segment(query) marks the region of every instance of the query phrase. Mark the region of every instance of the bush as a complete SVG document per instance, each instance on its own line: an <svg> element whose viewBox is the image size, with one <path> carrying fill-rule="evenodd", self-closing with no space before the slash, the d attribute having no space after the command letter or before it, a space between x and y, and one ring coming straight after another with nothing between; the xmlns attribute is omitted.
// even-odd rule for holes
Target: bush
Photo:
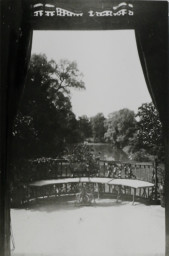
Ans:
<svg viewBox="0 0 169 256"><path fill-rule="evenodd" d="M92 175L98 172L99 166L99 161L98 163L99 157L94 153L94 149L92 147L85 144L78 144L77 146L76 144L73 148L69 149L67 155L64 156L68 159L72 172L75 172L81 174L85 174Z"/></svg>
<svg viewBox="0 0 169 256"><path fill-rule="evenodd" d="M130 160L142 162L146 162L153 161L153 159L154 157L148 153L147 152L145 149L141 149L138 151L130 154L129 159L130 157Z"/></svg>

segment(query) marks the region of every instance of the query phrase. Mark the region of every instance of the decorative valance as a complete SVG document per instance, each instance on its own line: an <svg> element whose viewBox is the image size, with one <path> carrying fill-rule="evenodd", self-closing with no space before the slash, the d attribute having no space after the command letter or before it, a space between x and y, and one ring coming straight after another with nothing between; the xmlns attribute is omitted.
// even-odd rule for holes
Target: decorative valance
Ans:
<svg viewBox="0 0 169 256"><path fill-rule="evenodd" d="M39 2L32 4L32 15L37 17L38 16L46 16L51 17L55 16L60 17L80 17L84 16L95 17L116 17L128 15L128 16L132 16L134 15L133 4L124 2L118 3L112 3L111 6L104 7L104 6L97 9L97 11L95 7L90 7L84 11L82 5L81 8L77 7L77 9L72 6L70 7L66 7L66 5L59 3L55 3L54 1L51 5L51 1L44 3L43 1L43 3L39 1Z"/></svg>

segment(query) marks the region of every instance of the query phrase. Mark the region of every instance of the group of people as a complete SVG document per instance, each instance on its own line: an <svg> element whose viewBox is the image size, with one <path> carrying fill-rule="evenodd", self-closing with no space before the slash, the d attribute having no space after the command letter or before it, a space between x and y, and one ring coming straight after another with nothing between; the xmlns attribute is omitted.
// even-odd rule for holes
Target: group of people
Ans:
<svg viewBox="0 0 169 256"><path fill-rule="evenodd" d="M107 177L112 178L117 178L122 179L120 178L132 179L136 179L136 177L133 173L132 169L131 164L126 164L119 166L118 165L113 163L109 163L107 169L108 172Z"/></svg>

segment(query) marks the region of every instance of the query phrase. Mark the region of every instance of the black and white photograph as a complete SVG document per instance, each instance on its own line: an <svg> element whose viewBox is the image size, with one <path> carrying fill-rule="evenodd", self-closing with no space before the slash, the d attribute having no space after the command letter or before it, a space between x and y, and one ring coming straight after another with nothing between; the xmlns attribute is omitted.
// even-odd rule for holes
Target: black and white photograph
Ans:
<svg viewBox="0 0 169 256"><path fill-rule="evenodd" d="M20 5L9 2L10 9L4 3L4 13L11 14L11 19L4 18L4 26L9 24L9 31L4 30L4 43L2 47L4 58L2 69L3 73L2 79L1 116L2 123L1 132L2 136L1 151L1 213L2 255L7 256L157 256L168 256L169 192L169 175L167 169L169 165L168 148L168 69L167 59L168 3L164 1L129 1L125 2L111 1L63 1L19 1ZM18 17L14 23L14 15L18 10Z"/></svg>

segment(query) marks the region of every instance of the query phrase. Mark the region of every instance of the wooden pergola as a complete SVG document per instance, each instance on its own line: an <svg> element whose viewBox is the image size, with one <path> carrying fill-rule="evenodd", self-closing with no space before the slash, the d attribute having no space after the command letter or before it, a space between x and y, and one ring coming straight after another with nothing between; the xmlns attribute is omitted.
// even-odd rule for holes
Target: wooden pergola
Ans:
<svg viewBox="0 0 169 256"><path fill-rule="evenodd" d="M167 185L169 182L169 138L168 127L169 123L168 76L168 1L127 1L97 0L5 0L0 0L1 14L1 27L0 31L1 35L1 70L0 74L1 84L1 106L0 111L1 115L1 145L0 190L0 222L1 235L0 255L10 256L10 211L9 188L10 174L8 164L10 156L11 132L13 121L16 114L19 101L23 88L31 53L32 35L34 30L108 30L131 29L135 30L136 41L140 59L147 86L153 101L158 110L163 127L166 149L166 159L165 164L166 174L165 178L166 216L166 256L169 255L169 186Z"/></svg>

